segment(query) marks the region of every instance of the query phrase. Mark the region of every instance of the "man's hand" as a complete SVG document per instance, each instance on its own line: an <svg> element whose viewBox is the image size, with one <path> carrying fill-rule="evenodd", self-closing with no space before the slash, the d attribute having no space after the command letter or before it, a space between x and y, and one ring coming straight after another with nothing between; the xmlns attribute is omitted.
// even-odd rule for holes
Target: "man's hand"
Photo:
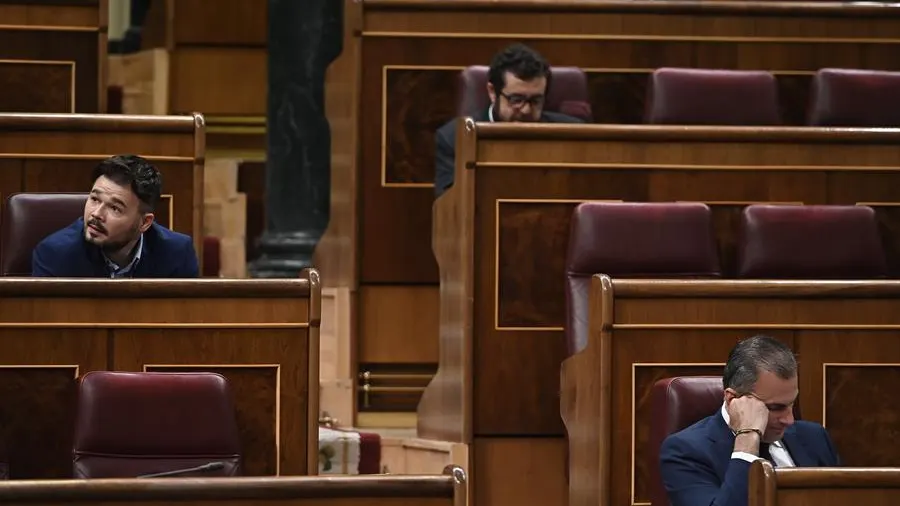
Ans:
<svg viewBox="0 0 900 506"><path fill-rule="evenodd" d="M735 431L743 429L754 429L759 430L761 435L765 433L768 423L769 411L765 404L752 394L748 394L731 400L727 407L730 420L730 428ZM736 438L734 450L753 454L757 454L760 438L755 432L741 434Z"/></svg>

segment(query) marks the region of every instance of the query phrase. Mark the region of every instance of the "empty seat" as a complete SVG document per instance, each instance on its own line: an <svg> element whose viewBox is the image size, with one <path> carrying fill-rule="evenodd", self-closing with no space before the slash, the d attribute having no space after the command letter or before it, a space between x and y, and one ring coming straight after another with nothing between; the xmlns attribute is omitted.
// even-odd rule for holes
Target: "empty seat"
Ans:
<svg viewBox="0 0 900 506"><path fill-rule="evenodd" d="M849 69L828 68L817 71L812 82L809 124L818 126L871 127L900 127L900 72Z"/></svg>
<svg viewBox="0 0 900 506"><path fill-rule="evenodd" d="M745 278L842 279L882 278L887 274L886 261L879 234L874 210L866 206L805 206L783 205L750 205L743 210L741 221L741 236L738 247L738 276Z"/></svg>
<svg viewBox="0 0 900 506"><path fill-rule="evenodd" d="M573 354L584 348L588 339L588 328L590 277L599 273L620 277L716 277L720 275L718 255L712 229L711 212L704 203L623 203L587 202L576 207L572 217L566 261L566 336L569 353Z"/></svg>
<svg viewBox="0 0 900 506"><path fill-rule="evenodd" d="M27 276L31 274L32 260L32 251L44 238L69 225L83 215L87 193L18 193L10 196L5 203L0 223L0 273L4 276Z"/></svg>
<svg viewBox="0 0 900 506"><path fill-rule="evenodd" d="M679 68L660 68L653 72L650 79L645 122L655 124L762 126L781 124L777 83L775 78L770 72Z"/></svg>
<svg viewBox="0 0 900 506"><path fill-rule="evenodd" d="M592 114L590 106L587 79L583 71L576 67L551 67L551 76L545 101L544 110L566 114L588 122L592 122ZM459 100L457 108L457 113L462 116L470 116L475 115L489 107L490 101L486 89L489 68L485 66L471 66L461 71L459 78Z"/></svg>
<svg viewBox="0 0 900 506"><path fill-rule="evenodd" d="M223 376L213 373L142 373L97 371L88 373L80 378L73 456L74 478L89 478L136 477L141 475L189 468L215 462L222 462L220 469L204 472L199 476L234 476L240 474L240 445L234 407L228 383Z"/></svg>

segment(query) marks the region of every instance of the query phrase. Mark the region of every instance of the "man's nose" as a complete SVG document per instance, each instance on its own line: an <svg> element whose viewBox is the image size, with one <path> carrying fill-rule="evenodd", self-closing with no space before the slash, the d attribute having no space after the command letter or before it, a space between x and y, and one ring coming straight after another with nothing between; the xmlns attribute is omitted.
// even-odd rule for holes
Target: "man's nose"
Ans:
<svg viewBox="0 0 900 506"><path fill-rule="evenodd" d="M794 416L793 411L792 409L788 409L785 414L781 418L780 422L784 425L788 426L793 424L794 422Z"/></svg>

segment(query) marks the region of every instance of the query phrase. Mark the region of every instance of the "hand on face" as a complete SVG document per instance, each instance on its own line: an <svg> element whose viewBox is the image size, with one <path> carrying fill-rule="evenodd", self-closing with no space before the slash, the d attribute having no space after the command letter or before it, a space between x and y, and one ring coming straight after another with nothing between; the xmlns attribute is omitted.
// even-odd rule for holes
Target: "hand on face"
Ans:
<svg viewBox="0 0 900 506"><path fill-rule="evenodd" d="M766 405L759 399L752 394L747 394L740 397L733 398L726 408L728 412L730 420L729 426L732 430L749 429L756 429L765 434L768 425L769 411Z"/></svg>

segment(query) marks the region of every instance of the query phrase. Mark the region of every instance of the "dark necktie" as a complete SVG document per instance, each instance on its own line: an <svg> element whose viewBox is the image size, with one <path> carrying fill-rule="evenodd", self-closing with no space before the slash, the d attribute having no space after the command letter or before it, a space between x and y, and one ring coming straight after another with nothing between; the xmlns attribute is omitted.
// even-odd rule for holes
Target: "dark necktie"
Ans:
<svg viewBox="0 0 900 506"><path fill-rule="evenodd" d="M759 457L768 460L773 466L777 466L771 456L770 451L770 444L761 442L759 446Z"/></svg>

